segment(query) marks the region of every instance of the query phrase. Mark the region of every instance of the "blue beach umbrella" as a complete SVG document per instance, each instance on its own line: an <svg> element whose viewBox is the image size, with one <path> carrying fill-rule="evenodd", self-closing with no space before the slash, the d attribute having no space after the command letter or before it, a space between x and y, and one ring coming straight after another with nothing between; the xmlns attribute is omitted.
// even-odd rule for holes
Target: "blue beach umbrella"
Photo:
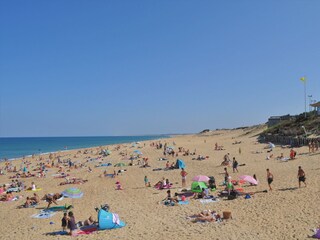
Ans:
<svg viewBox="0 0 320 240"><path fill-rule="evenodd" d="M139 155L142 155L142 152L139 150L134 150L133 152Z"/></svg>

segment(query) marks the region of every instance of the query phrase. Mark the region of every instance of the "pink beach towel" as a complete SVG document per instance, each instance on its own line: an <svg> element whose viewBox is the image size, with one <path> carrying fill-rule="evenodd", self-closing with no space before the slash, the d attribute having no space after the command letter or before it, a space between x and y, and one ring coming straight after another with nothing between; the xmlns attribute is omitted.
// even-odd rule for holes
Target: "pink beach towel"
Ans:
<svg viewBox="0 0 320 240"><path fill-rule="evenodd" d="M98 230L97 229L96 227L95 227L91 227L93 228L88 228L81 230L80 230L76 232L75 232L74 236L83 235L87 235L92 233Z"/></svg>

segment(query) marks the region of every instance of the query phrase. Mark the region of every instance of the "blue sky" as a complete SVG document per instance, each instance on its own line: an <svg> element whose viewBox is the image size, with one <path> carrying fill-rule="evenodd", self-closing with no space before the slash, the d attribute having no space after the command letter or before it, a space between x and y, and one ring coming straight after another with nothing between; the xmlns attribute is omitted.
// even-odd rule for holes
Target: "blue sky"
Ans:
<svg viewBox="0 0 320 240"><path fill-rule="evenodd" d="M256 1L252 0L232 1L141 1L75 1L32 1L0 1L0 108L0 136L71 136L124 135L198 132L206 128L229 128L262 123L271 115L300 113L304 111L303 83L298 80L304 74L308 77L307 89L314 99L320 100L320 30L320 0Z"/></svg>

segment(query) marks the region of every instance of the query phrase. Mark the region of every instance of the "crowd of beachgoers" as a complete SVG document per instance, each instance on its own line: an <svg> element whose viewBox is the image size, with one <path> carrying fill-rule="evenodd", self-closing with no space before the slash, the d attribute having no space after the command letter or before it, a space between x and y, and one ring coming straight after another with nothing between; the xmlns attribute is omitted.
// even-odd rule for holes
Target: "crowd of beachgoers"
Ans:
<svg viewBox="0 0 320 240"><path fill-rule="evenodd" d="M253 136L243 135L240 129L236 131L224 131L211 135L195 135L181 136L165 139L76 150L61 153L57 152L44 155L38 155L13 161L3 161L0 166L0 189L1 213L7 215L8 211L18 212L7 227L23 222L36 221L39 226L36 231L46 237L61 235L70 236L89 235L93 239L100 238L107 228L119 236L131 234L127 239L147 238L148 234L141 236L130 225L137 227L136 221L149 221L145 218L151 210L157 216L145 224L164 231L162 218L166 220L168 225L188 226L190 231L199 225L203 231L206 226L214 224L216 232L220 234L216 239L236 239L235 235L226 233L237 226L241 226L240 219L246 215L246 211L252 213L250 223L259 222L270 223L263 215L273 211L275 206L289 210L298 208L292 205L303 202L301 211L305 222L309 211L319 212L320 208L314 201L319 200L319 167L314 165L319 153L319 144L315 142L310 143L309 147L293 148L289 146L278 146L272 143L258 143ZM308 219L309 229L304 229L303 233L289 233L285 239L302 239L294 236L319 237L319 219ZM260 239L265 239L268 234L273 233L276 239L281 239L283 232L276 226L267 227L259 233ZM105 220L100 214L101 210L112 213L110 223L114 227L103 227ZM17 236L28 234L32 237L38 235L22 227ZM255 239L253 235L243 230L240 235ZM175 238L181 239L185 234L178 229ZM298 226L302 224L290 219L284 222ZM138 225L139 232L145 232L148 227L143 225ZM291 200L275 203L271 202L284 198ZM137 206L137 212L126 205ZM193 239L194 235L191 231L187 238ZM283 219L279 219L279 224L283 223ZM309 230L314 227L314 234ZM307 199L301 200L301 195Z"/></svg>

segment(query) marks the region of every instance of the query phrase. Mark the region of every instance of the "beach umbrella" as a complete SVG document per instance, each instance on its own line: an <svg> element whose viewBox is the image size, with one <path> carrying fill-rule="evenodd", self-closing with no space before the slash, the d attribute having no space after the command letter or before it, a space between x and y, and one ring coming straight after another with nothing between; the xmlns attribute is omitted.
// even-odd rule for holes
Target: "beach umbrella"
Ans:
<svg viewBox="0 0 320 240"><path fill-rule="evenodd" d="M171 149L173 150L175 148L173 146L169 146L166 148Z"/></svg>
<svg viewBox="0 0 320 240"><path fill-rule="evenodd" d="M139 155L142 155L142 152L139 150L134 150L133 152Z"/></svg>
<svg viewBox="0 0 320 240"><path fill-rule="evenodd" d="M126 164L122 163L118 163L113 166L115 167L119 167L126 166Z"/></svg>
<svg viewBox="0 0 320 240"><path fill-rule="evenodd" d="M110 155L112 152L111 150L106 150L106 153Z"/></svg>
<svg viewBox="0 0 320 240"><path fill-rule="evenodd" d="M70 188L66 189L66 190L62 192L62 195L69 198L81 198L83 196L83 192L81 192L81 190L77 188Z"/></svg>
<svg viewBox="0 0 320 240"><path fill-rule="evenodd" d="M195 176L192 180L198 182L207 182L211 179L210 178L204 175L197 175L199 176Z"/></svg>
<svg viewBox="0 0 320 240"><path fill-rule="evenodd" d="M251 176L247 175L243 175L238 178L242 180L243 180L252 184L257 185L258 183L258 181Z"/></svg>

